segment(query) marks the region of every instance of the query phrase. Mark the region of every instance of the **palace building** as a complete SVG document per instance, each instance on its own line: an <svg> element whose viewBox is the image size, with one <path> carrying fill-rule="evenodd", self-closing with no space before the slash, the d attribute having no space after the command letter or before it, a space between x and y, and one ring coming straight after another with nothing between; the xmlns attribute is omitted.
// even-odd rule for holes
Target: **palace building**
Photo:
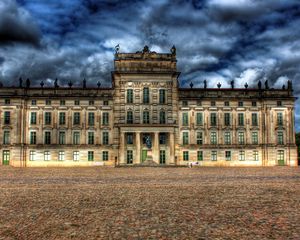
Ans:
<svg viewBox="0 0 300 240"><path fill-rule="evenodd" d="M233 80L230 88L222 88L220 84L214 88L208 88L205 80L202 88L194 88L192 82L189 88L180 88L178 79L180 74L177 70L176 50L173 46L169 53L161 53L151 52L146 45L142 51L134 53L121 53L116 49L111 88L102 88L100 84L95 87L87 87L84 79L82 87L73 87L71 83L66 87L58 86L57 82L50 88L41 83L41 87L32 87L28 79L24 85L21 79L18 87L0 87L0 164L20 167L49 166L149 165L186 165L190 162L199 162L199 166L271 166L280 165L297 166L297 153L295 139L294 105L295 101L291 82L281 89L269 88L267 81L263 84L259 81L256 88L235 88Z"/></svg>

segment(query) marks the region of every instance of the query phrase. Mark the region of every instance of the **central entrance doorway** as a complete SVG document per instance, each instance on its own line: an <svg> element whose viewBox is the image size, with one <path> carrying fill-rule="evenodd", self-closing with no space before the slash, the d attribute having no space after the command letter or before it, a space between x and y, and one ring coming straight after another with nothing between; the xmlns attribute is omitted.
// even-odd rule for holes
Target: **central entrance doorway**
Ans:
<svg viewBox="0 0 300 240"><path fill-rule="evenodd" d="M147 157L147 151L145 148L143 151L142 149L142 154L141 159L143 163L146 159Z"/></svg>

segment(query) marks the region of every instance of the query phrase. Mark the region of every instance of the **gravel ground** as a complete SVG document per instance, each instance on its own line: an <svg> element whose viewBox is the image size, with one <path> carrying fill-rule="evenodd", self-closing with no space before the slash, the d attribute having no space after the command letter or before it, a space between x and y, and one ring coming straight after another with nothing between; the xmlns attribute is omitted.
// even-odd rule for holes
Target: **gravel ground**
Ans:
<svg viewBox="0 0 300 240"><path fill-rule="evenodd" d="M0 171L0 239L156 239L300 239L300 168L281 167L259 168L147 168L107 168L103 167L85 168L14 168L1 166Z"/></svg>

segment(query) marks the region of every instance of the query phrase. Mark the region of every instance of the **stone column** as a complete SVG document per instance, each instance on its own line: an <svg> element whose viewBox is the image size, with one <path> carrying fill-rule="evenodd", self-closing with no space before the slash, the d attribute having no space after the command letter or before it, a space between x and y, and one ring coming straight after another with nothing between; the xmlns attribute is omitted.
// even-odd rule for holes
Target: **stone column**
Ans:
<svg viewBox="0 0 300 240"><path fill-rule="evenodd" d="M166 163L168 164L173 164L175 163L174 156L175 149L174 142L174 133L172 132L170 132L169 137L170 141L169 139L170 143L170 155L169 162Z"/></svg>
<svg viewBox="0 0 300 240"><path fill-rule="evenodd" d="M119 148L119 162L120 164L124 164L126 163L125 160L125 156L124 158L125 154L124 152L125 146L124 147L125 143L125 133L121 131L120 132L120 140L119 145L120 143Z"/></svg>
<svg viewBox="0 0 300 240"><path fill-rule="evenodd" d="M159 163L159 132L155 132L154 135L153 153L153 160L158 163Z"/></svg>
<svg viewBox="0 0 300 240"><path fill-rule="evenodd" d="M141 162L141 158L140 160L141 155L140 144L140 132L136 132L135 134L136 140L136 157L134 161L135 163L140 164Z"/></svg>

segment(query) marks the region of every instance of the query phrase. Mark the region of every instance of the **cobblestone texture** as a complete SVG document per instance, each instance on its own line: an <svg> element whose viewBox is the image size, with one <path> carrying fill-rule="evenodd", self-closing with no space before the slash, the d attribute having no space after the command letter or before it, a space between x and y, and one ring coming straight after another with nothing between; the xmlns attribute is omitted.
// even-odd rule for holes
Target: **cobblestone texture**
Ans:
<svg viewBox="0 0 300 240"><path fill-rule="evenodd" d="M300 239L300 168L279 167L267 168L113 168L22 168L0 167L0 239L160 239L296 239Z"/></svg>

